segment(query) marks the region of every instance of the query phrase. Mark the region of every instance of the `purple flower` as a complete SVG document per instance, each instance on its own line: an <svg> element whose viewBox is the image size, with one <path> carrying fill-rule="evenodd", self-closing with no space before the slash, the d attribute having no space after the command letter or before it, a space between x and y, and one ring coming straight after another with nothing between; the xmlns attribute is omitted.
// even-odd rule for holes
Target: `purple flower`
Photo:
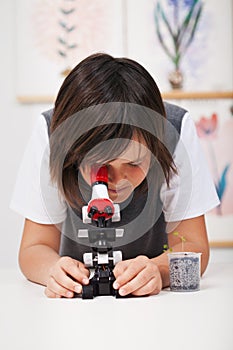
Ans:
<svg viewBox="0 0 233 350"><path fill-rule="evenodd" d="M196 1L197 0L184 0L183 2L185 7L187 7L191 8Z"/></svg>
<svg viewBox="0 0 233 350"><path fill-rule="evenodd" d="M174 6L167 14L159 0L156 3L154 15L156 28L156 32L160 43L165 52L175 66L178 71L180 68L180 63L189 46L190 46L194 39L195 35L201 15L203 7L202 0L167 0L168 6ZM170 37L168 42L167 37Z"/></svg>
<svg viewBox="0 0 233 350"><path fill-rule="evenodd" d="M168 0L168 5L175 6L173 7L178 7L179 5L183 5L185 7L191 8L194 4L194 3L198 1L199 0L182 0L184 1L180 0Z"/></svg>
<svg viewBox="0 0 233 350"><path fill-rule="evenodd" d="M172 5L176 7L178 4L179 0L168 0L168 5Z"/></svg>

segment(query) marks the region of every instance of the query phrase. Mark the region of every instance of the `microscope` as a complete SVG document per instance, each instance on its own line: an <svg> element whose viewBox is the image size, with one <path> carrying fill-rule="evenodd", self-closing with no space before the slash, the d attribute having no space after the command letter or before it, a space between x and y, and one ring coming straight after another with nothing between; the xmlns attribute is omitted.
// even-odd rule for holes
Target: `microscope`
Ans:
<svg viewBox="0 0 233 350"><path fill-rule="evenodd" d="M124 229L108 227L109 223L120 221L120 208L118 204L114 204L109 197L108 192L108 170L106 165L100 166L96 165L91 167L91 176L92 194L88 205L82 207L82 219L84 224L92 224L93 228L79 230L78 235L79 238L84 237L88 239L93 252L84 253L83 257L83 261L86 267L93 270L93 277L90 278L88 285L84 285L82 289L82 299L91 299L96 296L111 295L116 297L120 297L117 290L113 289L113 283L115 279L113 272L114 267L118 262L122 260L122 252L113 250L112 244L118 237L122 237L124 233Z"/></svg>

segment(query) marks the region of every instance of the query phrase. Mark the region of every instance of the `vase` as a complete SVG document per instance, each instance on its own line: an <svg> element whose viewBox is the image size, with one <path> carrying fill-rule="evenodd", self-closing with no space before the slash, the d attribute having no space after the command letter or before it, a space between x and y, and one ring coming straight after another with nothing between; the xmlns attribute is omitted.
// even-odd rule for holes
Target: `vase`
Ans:
<svg viewBox="0 0 233 350"><path fill-rule="evenodd" d="M170 73L168 77L170 84L173 90L174 89L181 89L183 85L183 76L182 72L178 69L175 70L171 72Z"/></svg>

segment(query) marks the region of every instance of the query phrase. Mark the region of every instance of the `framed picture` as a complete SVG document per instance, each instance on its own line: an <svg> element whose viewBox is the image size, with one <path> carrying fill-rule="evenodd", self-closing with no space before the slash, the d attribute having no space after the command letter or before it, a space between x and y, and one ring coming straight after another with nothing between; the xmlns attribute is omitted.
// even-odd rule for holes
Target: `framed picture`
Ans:
<svg viewBox="0 0 233 350"><path fill-rule="evenodd" d="M233 91L233 26L232 22L233 10L232 0L149 0L137 0L137 7L134 0L127 0L127 54L142 63L149 71L158 83L160 90L164 92L179 89L192 92L219 91Z"/></svg>
<svg viewBox="0 0 233 350"><path fill-rule="evenodd" d="M44 99L44 102L50 102L53 98L67 73L80 61L87 56L93 53L100 52L106 52L115 55L120 55L124 52L123 21L123 14L124 0L97 0L93 1L79 0L22 0L17 3L17 97L24 102L39 102Z"/></svg>
<svg viewBox="0 0 233 350"><path fill-rule="evenodd" d="M233 162L233 155L232 151L233 147L233 99L221 99L185 100L179 100L179 105L187 109L190 113L195 123L198 136L199 136L202 148L220 200L220 205L206 214L206 221L208 229L209 237L212 246L233 247ZM174 103L178 103L175 99L170 101Z"/></svg>

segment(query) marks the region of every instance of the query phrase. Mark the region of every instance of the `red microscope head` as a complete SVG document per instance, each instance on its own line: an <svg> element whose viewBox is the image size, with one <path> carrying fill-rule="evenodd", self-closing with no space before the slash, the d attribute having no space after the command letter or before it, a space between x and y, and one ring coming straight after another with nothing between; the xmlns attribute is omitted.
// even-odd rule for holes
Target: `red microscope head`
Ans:
<svg viewBox="0 0 233 350"><path fill-rule="evenodd" d="M106 165L101 166L95 165L91 169L92 198L88 204L88 207L87 211L90 218L98 223L102 226L104 226L105 222L113 217L114 211L114 207L113 203L110 199L108 193L108 170Z"/></svg>

